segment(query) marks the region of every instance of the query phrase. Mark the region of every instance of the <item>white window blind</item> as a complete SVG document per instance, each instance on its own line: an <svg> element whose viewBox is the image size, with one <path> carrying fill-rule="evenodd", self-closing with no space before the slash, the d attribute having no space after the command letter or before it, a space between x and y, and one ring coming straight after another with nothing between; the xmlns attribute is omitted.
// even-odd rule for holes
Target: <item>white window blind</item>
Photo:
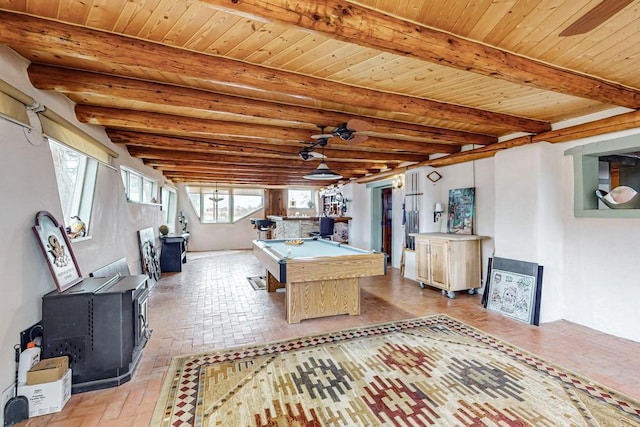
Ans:
<svg viewBox="0 0 640 427"><path fill-rule="evenodd" d="M22 97L20 93L4 82L0 80L0 114L9 120L30 128L30 122L25 109L25 104L20 100ZM28 102L29 98L25 95L23 100Z"/></svg>
<svg viewBox="0 0 640 427"><path fill-rule="evenodd" d="M111 165L111 158L115 158L119 155L54 112L45 108L44 112L38 113L44 134L107 165ZM26 111L26 105L31 105L35 103L34 99L0 79L0 115L13 122L29 128L32 126Z"/></svg>
<svg viewBox="0 0 640 427"><path fill-rule="evenodd" d="M83 132L62 119L57 117L53 121L49 116L53 114L49 111L47 115L40 114L40 117L44 134L51 137L56 140L61 142L76 150L81 152L105 164L110 165L112 157L117 157L117 154Z"/></svg>

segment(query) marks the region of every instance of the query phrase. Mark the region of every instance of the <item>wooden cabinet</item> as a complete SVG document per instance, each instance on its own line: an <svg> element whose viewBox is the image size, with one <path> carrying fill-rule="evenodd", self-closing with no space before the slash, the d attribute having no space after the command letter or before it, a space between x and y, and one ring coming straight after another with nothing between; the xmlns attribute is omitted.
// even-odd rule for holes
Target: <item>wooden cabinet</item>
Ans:
<svg viewBox="0 0 640 427"><path fill-rule="evenodd" d="M473 294L476 288L481 287L481 240L487 237L474 235L460 235L440 233L415 234L416 272L416 277L422 287L429 285L440 289L451 298L455 298L455 291L466 290Z"/></svg>

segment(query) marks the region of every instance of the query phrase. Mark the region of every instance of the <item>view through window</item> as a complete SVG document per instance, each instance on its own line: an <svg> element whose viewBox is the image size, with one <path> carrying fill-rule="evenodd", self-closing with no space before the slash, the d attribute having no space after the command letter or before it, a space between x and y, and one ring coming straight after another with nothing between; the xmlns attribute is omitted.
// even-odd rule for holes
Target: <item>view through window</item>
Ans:
<svg viewBox="0 0 640 427"><path fill-rule="evenodd" d="M288 206L291 208L307 209L311 209L314 207L313 194L314 194L313 190L307 189L290 189L287 191L288 197Z"/></svg>
<svg viewBox="0 0 640 427"><path fill-rule="evenodd" d="M96 180L98 163L95 159L87 156L56 141L52 137L49 140L63 214L65 227L70 238L85 237L88 232Z"/></svg>
<svg viewBox="0 0 640 427"><path fill-rule="evenodd" d="M176 215L177 200L176 191L167 187L163 187L161 193L161 198L162 210L165 215L165 221L169 228L171 232L175 232L175 226L174 226Z"/></svg>
<svg viewBox="0 0 640 427"><path fill-rule="evenodd" d="M263 190L252 188L228 188L206 187L198 187L188 186L187 191L191 204L201 223L232 223L237 221L250 215L263 207Z"/></svg>
<svg viewBox="0 0 640 427"><path fill-rule="evenodd" d="M121 175L127 198L128 201L142 203L157 203L157 185L156 181L128 168L121 167Z"/></svg>

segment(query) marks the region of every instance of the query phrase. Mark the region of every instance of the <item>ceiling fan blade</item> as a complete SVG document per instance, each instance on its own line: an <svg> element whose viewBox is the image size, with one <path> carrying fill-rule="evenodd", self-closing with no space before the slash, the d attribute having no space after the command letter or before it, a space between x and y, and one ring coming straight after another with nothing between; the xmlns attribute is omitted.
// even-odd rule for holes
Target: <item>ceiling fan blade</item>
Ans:
<svg viewBox="0 0 640 427"><path fill-rule="evenodd" d="M353 131L365 131L369 130L372 126L371 124L363 120L354 118L354 119L349 120L346 125L347 129Z"/></svg>
<svg viewBox="0 0 640 427"><path fill-rule="evenodd" d="M368 139L368 136L364 135L355 135L348 139L347 142L349 144L355 144L360 143Z"/></svg>
<svg viewBox="0 0 640 427"><path fill-rule="evenodd" d="M603 0L603 1L574 22L562 31L559 36L563 37L581 34L591 31L606 21L632 2L634 0Z"/></svg>
<svg viewBox="0 0 640 427"><path fill-rule="evenodd" d="M326 138L330 138L336 136L333 134L318 134L314 135L311 135L311 138L314 139Z"/></svg>

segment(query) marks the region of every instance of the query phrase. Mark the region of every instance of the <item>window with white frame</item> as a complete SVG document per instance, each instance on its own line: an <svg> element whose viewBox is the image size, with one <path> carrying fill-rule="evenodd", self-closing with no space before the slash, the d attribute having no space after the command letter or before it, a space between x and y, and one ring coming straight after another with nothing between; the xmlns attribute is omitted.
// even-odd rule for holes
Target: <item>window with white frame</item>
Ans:
<svg viewBox="0 0 640 427"><path fill-rule="evenodd" d="M263 199L264 191L261 189L239 188L235 188L232 193L233 197L233 213L232 213L234 222L250 215L263 207Z"/></svg>
<svg viewBox="0 0 640 427"><path fill-rule="evenodd" d="M133 170L121 166L121 174L127 200L131 202L146 203L157 203L157 185L156 181Z"/></svg>
<svg viewBox="0 0 640 427"><path fill-rule="evenodd" d="M161 190L161 198L162 210L165 215L165 221L168 226L173 233L174 230L174 225L176 216L177 200L176 192L174 189L163 187Z"/></svg>
<svg viewBox="0 0 640 427"><path fill-rule="evenodd" d="M97 175L98 162L94 159L59 142L50 137L49 141L64 219L65 227L70 238L85 237L88 233Z"/></svg>
<svg viewBox="0 0 640 427"><path fill-rule="evenodd" d="M263 196L264 192L262 189L248 188L234 188L200 187L190 186L186 189L194 211L199 218L201 223L232 223L246 217L263 208Z"/></svg>
<svg viewBox="0 0 640 427"><path fill-rule="evenodd" d="M307 209L312 209L314 206L314 191L310 189L290 189L287 191L288 197L288 205L290 208Z"/></svg>

